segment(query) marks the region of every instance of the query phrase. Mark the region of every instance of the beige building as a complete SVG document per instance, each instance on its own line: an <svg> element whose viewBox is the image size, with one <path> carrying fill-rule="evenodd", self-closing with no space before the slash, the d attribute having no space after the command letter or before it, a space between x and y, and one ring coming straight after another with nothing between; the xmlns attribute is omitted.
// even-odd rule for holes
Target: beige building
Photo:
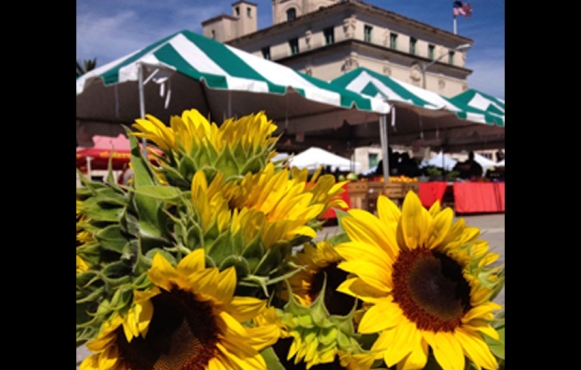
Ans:
<svg viewBox="0 0 581 370"><path fill-rule="evenodd" d="M466 68L466 55L473 40L432 26L358 0L272 0L272 25L261 30L257 28L258 8L256 4L245 1L239 1L232 4L232 15L222 14L202 22L204 36L220 41L253 54L282 64L309 75L325 80L332 80L357 67L364 67L419 87L424 87L429 90L447 97L456 95L468 89L467 78L473 71ZM382 157L380 147L360 147L350 152L337 153L362 163L363 171L375 166ZM407 152L418 159L427 159L436 154L427 147L415 152L410 147L393 147L395 151ZM493 160L495 151L477 151ZM424 75L421 67L431 64Z"/></svg>
<svg viewBox="0 0 581 370"><path fill-rule="evenodd" d="M468 88L466 78L473 72L465 67L466 51L455 50L462 45L472 44L473 40L423 23L357 0L272 0L273 26L257 30L257 4L245 1L239 1L232 4L232 15L223 14L202 22L204 36L217 40L251 53L274 61L323 80L331 80L357 67L364 67L423 88L426 78L426 88L447 97L455 96ZM423 76L422 68L438 58L438 61L429 67Z"/></svg>

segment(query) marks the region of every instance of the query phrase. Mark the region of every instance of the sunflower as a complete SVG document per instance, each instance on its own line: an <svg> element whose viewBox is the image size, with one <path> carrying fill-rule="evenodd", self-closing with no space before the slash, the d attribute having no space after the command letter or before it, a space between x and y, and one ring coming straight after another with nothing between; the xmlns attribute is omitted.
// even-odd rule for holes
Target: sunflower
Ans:
<svg viewBox="0 0 581 370"><path fill-rule="evenodd" d="M328 240L317 242L316 247L305 243L303 251L290 259L302 269L288 280L296 299L303 305L307 307L311 305L321 292L323 282L326 276L327 286L325 292L324 303L331 314L342 315L348 314L352 309L355 302L352 297L336 291L336 288L346 279L348 274L344 271L337 268L338 264L344 260L335 250Z"/></svg>
<svg viewBox="0 0 581 370"><path fill-rule="evenodd" d="M153 284L151 289L135 293L133 307L126 313L117 313L105 323L99 336L86 346L95 353L82 363L81 369L132 369L170 369L174 370L199 369L219 370L232 369L266 369L266 364L259 351L276 341L280 332L266 325L257 329L242 324L253 319L265 310L265 302L256 298L233 296L236 284L236 271L232 267L221 272L216 268L205 268L205 254L203 249L198 249L183 258L175 268L159 253L154 256L148 278Z"/></svg>
<svg viewBox="0 0 581 370"><path fill-rule="evenodd" d="M219 126L215 123L211 123L196 110L185 110L181 116L171 116L169 128L160 120L150 115L146 115L145 119L137 119L133 126L137 130L132 135L152 141L165 154L160 156L161 167L157 170L163 173L169 183L182 188L191 181L194 172L203 168L211 178L215 171L221 171L227 178L243 176L248 172L255 173L264 167L276 154L274 147L278 139L271 136L277 127L266 116L264 112L248 115L236 120L231 118L225 121Z"/></svg>
<svg viewBox="0 0 581 370"><path fill-rule="evenodd" d="M465 226L463 219L453 222L453 212L449 209L441 210L438 202L428 211L423 208L417 195L410 191L406 196L401 210L385 196L380 196L377 203L378 217L362 210L349 210L350 217L344 217L342 223L350 241L337 246L336 250L346 260L338 267L356 275L341 285L338 290L356 297L371 305L364 315L358 329L360 333L380 333L371 350L378 352L388 366L398 365L398 369L421 369L426 365L430 347L436 360L443 369L465 369L465 356L479 368L496 369L498 365L482 334L498 340L498 334L490 324L494 311L502 307L490 301L494 280L489 278L495 256L487 252L487 245L478 241L479 229Z"/></svg>
<svg viewBox="0 0 581 370"><path fill-rule="evenodd" d="M290 178L289 171L285 169L277 172L274 165L271 161L264 169L255 174L249 173L238 183L231 182L224 185L223 191L232 208L241 210L245 208L258 211L264 214L266 218L266 224L262 231L262 238L267 249L280 241L289 241L299 235L303 235L312 238L316 237L316 232L307 224L321 214L327 205L314 200L314 194L306 189L306 182L301 178Z"/></svg>

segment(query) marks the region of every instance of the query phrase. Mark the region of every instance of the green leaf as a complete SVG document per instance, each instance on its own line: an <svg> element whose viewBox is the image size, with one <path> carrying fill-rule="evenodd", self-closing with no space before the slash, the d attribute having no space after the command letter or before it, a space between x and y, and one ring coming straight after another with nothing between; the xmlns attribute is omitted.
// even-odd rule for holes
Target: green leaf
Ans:
<svg viewBox="0 0 581 370"><path fill-rule="evenodd" d="M159 209L162 205L158 200L141 194L135 194L134 200L134 204L139 221L139 225L141 232L147 234L155 236L161 236L161 233L159 215L161 213Z"/></svg>
<svg viewBox="0 0 581 370"><path fill-rule="evenodd" d="M230 176L239 174L239 170L237 162L230 149L227 145L224 150L220 154L215 164L215 167L225 174L225 178Z"/></svg>
<svg viewBox="0 0 581 370"><path fill-rule="evenodd" d="M260 352L261 356L263 357L265 361L267 366L267 370L285 370L284 366L281 363L278 357L272 347L267 347L267 348Z"/></svg>
<svg viewBox="0 0 581 370"><path fill-rule="evenodd" d="M276 268L280 265L283 258L283 254L281 252L281 248L277 248L271 247L273 248L268 249L258 265L255 270L254 274L259 275L268 275Z"/></svg>
<svg viewBox="0 0 581 370"><path fill-rule="evenodd" d="M148 161L144 160L142 151L139 145L138 140L132 133L130 129L126 127L124 127L127 133L130 142L131 152L131 166L134 172L134 186L153 185L159 182L153 174Z"/></svg>
<svg viewBox="0 0 581 370"><path fill-rule="evenodd" d="M342 219L345 217L352 217L349 213L344 211L340 209L335 209L337 219L340 230L344 233L345 231L342 224Z"/></svg>
<svg viewBox="0 0 581 370"><path fill-rule="evenodd" d="M102 188L100 189L96 189L95 194L100 205L101 204L108 204L122 206L127 206L127 200L123 192L119 187L119 191L112 188Z"/></svg>
<svg viewBox="0 0 581 370"><path fill-rule="evenodd" d="M319 332L318 338L320 343L324 345L327 345L333 342L338 334L337 331L339 330L335 327L330 327L326 328L322 328Z"/></svg>
<svg viewBox="0 0 581 370"><path fill-rule="evenodd" d="M101 206L94 204L96 205L84 205L82 209L82 213L89 217L91 219L97 221L114 222L118 221L123 210L123 208L119 207L109 208L105 208Z"/></svg>
<svg viewBox="0 0 581 370"><path fill-rule="evenodd" d="M238 256L230 256L223 259L219 266L219 270L222 271L234 265L236 272L238 280L239 279L244 277L250 274L250 269L248 263L242 258Z"/></svg>
<svg viewBox="0 0 581 370"><path fill-rule="evenodd" d="M497 340L491 338L483 334L483 336L489 347L491 351L496 357L501 359L505 359L505 329L504 325L496 329L496 330L499 335L499 339Z"/></svg>
<svg viewBox="0 0 581 370"><path fill-rule="evenodd" d="M234 254L234 250L230 241L230 231L228 230L219 235L212 243L206 243L206 253L211 256L213 260L219 263Z"/></svg>
<svg viewBox="0 0 581 370"><path fill-rule="evenodd" d="M189 187L191 187L191 182L196 172L197 168L196 164L192 158L188 156L183 156L177 168L179 172L185 181L185 182L189 184L188 188Z"/></svg>
<svg viewBox="0 0 581 370"><path fill-rule="evenodd" d="M157 200L171 203L176 204L179 199L181 195L181 191L177 188L169 186L160 186L151 185L147 186L142 186L136 187L132 190L137 194Z"/></svg>
<svg viewBox="0 0 581 370"><path fill-rule="evenodd" d="M153 260L154 256L158 253L159 253L171 264L175 267L177 266L177 262L174 256L170 253L162 249L156 249L158 248L150 250L146 254L146 256L149 260Z"/></svg>
<svg viewBox="0 0 581 370"><path fill-rule="evenodd" d="M250 172L254 174L260 171L260 169L264 167L265 162L264 155L259 155L251 158L244 164L240 173L241 175L245 175L246 173Z"/></svg>
<svg viewBox="0 0 581 370"><path fill-rule="evenodd" d="M338 245L342 243L346 243L351 241L347 234L345 233L342 233L335 235L327 240L332 246L334 246Z"/></svg>
<svg viewBox="0 0 581 370"><path fill-rule="evenodd" d="M127 242L127 239L122 235L121 229L119 225L111 225L99 231L95 235L95 237L104 248L117 252L122 253L123 248Z"/></svg>
<svg viewBox="0 0 581 370"><path fill-rule="evenodd" d="M162 173L165 177L169 184L173 185L181 189L190 189L192 184L186 181L180 172L174 168L170 166L163 166Z"/></svg>
<svg viewBox="0 0 581 370"><path fill-rule="evenodd" d="M254 239L246 246L244 248L242 252L242 256L247 260L251 271L255 272L257 266L265 253L265 249L263 244L259 232ZM240 234L240 240L242 237Z"/></svg>

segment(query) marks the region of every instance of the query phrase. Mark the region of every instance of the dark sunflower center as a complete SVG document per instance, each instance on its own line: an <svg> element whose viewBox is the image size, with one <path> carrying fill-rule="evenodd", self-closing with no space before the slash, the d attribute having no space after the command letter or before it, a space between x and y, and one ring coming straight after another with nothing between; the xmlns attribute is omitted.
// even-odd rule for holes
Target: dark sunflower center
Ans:
<svg viewBox="0 0 581 370"><path fill-rule="evenodd" d="M471 309L470 302L470 287L462 274L462 268L456 261L445 255L426 248L417 248L419 249L401 251L395 264L393 274L393 290L394 302L398 303L407 318L417 325L419 329L434 331L452 331L461 324L461 319L466 312Z"/></svg>
<svg viewBox="0 0 581 370"><path fill-rule="evenodd" d="M133 370L202 370L206 368L208 361L216 355L216 346L219 332L212 313L212 308L209 303L196 301L192 294L175 288L170 292L165 292L152 298L154 311L145 340L140 336L127 343L122 327L117 330L117 342L122 360Z"/></svg>
<svg viewBox="0 0 581 370"><path fill-rule="evenodd" d="M326 273L327 279L327 284L325 290L324 302L330 314L335 315L347 315L351 310L355 302L355 298L351 296L336 291L337 287L344 282L348 274L348 273L343 270L337 268L337 264L333 263L325 267L314 275L311 283L311 287L308 294L313 302L319 295L322 289Z"/></svg>

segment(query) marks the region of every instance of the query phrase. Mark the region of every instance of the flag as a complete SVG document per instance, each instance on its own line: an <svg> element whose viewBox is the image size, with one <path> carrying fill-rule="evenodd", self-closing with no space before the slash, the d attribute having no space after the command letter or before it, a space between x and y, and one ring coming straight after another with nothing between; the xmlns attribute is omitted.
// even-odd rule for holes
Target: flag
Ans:
<svg viewBox="0 0 581 370"><path fill-rule="evenodd" d="M472 11L472 7L468 4L461 1L454 1L453 6L453 13L454 17L461 15L465 16L466 18L470 18Z"/></svg>

